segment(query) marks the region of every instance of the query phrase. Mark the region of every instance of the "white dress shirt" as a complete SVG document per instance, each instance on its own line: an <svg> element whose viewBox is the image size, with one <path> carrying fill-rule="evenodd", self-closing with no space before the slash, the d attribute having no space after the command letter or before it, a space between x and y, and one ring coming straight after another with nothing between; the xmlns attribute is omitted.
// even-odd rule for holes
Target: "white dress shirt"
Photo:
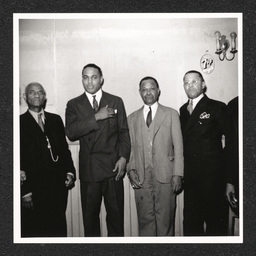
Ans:
<svg viewBox="0 0 256 256"><path fill-rule="evenodd" d="M40 112L36 112L29 109L29 111L32 116L36 121L38 124L38 114L43 114L41 116L43 124L45 125L45 116L43 108Z"/></svg>
<svg viewBox="0 0 256 256"><path fill-rule="evenodd" d="M154 104L149 107L151 107L152 115L152 122L156 114L158 106L158 102L155 102ZM144 105L143 113L145 122L146 122L147 117L148 113L150 110L148 105Z"/></svg>
<svg viewBox="0 0 256 256"><path fill-rule="evenodd" d="M196 98L191 100L194 100L193 101L193 109L195 109L195 108L198 103L204 96L203 92L202 94L201 94ZM190 100L192 99L188 99Z"/></svg>
<svg viewBox="0 0 256 256"><path fill-rule="evenodd" d="M100 101L102 97L102 89L99 89L95 94L91 94L85 91L85 93L93 109L93 96L96 95L96 97L95 97L98 103L98 106L100 106Z"/></svg>

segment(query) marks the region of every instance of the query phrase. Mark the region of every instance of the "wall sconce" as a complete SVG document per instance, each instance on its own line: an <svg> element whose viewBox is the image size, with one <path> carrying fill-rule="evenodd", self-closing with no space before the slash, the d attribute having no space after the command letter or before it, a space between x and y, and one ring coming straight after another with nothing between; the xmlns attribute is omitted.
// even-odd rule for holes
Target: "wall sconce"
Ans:
<svg viewBox="0 0 256 256"><path fill-rule="evenodd" d="M235 32L231 32L230 36L231 38L231 48L230 53L231 53L234 55L230 58L228 58L227 53L227 51L230 46L230 44L225 35L221 35L219 31L216 31L214 35L215 35L216 39L216 51L215 53L219 55L219 59L222 61L225 59L229 61L233 60L235 57L235 53L237 52L236 47L236 39L237 35Z"/></svg>

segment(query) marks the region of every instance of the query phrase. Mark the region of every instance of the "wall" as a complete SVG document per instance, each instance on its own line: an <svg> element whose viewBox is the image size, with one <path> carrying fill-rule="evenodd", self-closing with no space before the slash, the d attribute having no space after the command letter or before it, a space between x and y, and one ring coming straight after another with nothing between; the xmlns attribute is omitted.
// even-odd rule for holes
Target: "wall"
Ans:
<svg viewBox="0 0 256 256"><path fill-rule="evenodd" d="M83 93L83 89L81 81L81 69L88 63L96 63L102 68L105 80L103 89L109 92L123 97L128 115L143 105L138 92L139 81L146 75L154 76L158 81L162 92L160 102L165 105L178 109L187 100L182 85L182 79L185 72L191 69L200 70L200 59L207 52L212 55L215 60L215 70L210 74L204 75L208 89L208 96L222 101L226 103L238 94L238 68L237 57L231 62L226 61L220 62L215 52L215 42L214 33L217 29L228 37L231 31L237 31L237 19L232 18L184 19L159 18L151 19L125 19L51 20L20 20L20 87L23 94L25 85L32 81L38 81L46 88L48 99L47 109L60 114L64 121L66 103L70 99ZM21 113L27 105L22 101Z"/></svg>
<svg viewBox="0 0 256 256"><path fill-rule="evenodd" d="M230 32L238 30L237 19L233 18L119 18L112 17L112 19L99 18L95 19L20 19L19 26L19 39L20 93L22 94L26 85L33 81L39 82L46 88L48 101L46 110L60 115L65 122L65 110L67 101L83 93L81 78L81 69L88 63L95 63L102 68L105 81L102 89L123 98L128 115L143 105L138 92L138 84L142 77L149 75L155 77L159 83L161 91L160 103L172 107L177 110L187 100L183 87L183 74L190 69L200 70L200 59L206 52L212 55L215 61L215 70L210 74L204 75L208 87L207 96L226 102L238 95L238 60L237 56L233 61L220 61L215 53L215 41L214 32L218 30L229 38ZM68 211L68 218L73 218L76 227L69 227L69 235L82 236L78 196L80 190L76 189L70 197ZM131 225L126 227L126 235L137 235L137 222L134 208L133 195L127 180L125 180L125 194L129 201L126 206L130 213L125 216L125 221ZM179 206L177 212L176 227L180 226L177 235L182 235L182 194L178 201ZM27 108L23 99L21 98L20 112L23 113ZM72 154L75 159L77 148L73 148Z"/></svg>

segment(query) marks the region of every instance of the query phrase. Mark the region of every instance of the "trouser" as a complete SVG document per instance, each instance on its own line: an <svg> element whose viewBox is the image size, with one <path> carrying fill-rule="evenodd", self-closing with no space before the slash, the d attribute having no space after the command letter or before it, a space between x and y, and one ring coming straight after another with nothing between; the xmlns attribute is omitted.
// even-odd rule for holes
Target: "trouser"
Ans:
<svg viewBox="0 0 256 256"><path fill-rule="evenodd" d="M108 236L124 236L124 197L123 180L116 181L114 177L109 179L101 182L86 182L82 181L80 186L81 190L81 199L83 215L84 231L84 235L87 237L97 237L101 236L100 229L100 222L99 215L101 206L102 198L103 196L106 210L106 220L108 232Z"/></svg>
<svg viewBox="0 0 256 256"><path fill-rule="evenodd" d="M184 191L184 235L187 236L222 236L227 235L228 211L227 202L225 201L224 192L223 186L209 182L196 182L186 181Z"/></svg>
<svg viewBox="0 0 256 256"><path fill-rule="evenodd" d="M138 216L139 228L139 236L174 236L174 224L176 201L176 196L173 192L170 183L164 184L157 181L155 177L155 172L152 167L148 167L145 172L145 179L141 189L135 189L135 196L137 212Z"/></svg>

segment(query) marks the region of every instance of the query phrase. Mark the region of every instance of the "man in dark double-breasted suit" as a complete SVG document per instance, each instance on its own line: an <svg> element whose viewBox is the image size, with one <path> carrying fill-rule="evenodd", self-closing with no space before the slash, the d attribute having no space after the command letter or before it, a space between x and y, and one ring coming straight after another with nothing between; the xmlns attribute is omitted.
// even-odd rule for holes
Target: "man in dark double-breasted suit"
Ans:
<svg viewBox="0 0 256 256"><path fill-rule="evenodd" d="M79 172L81 188L81 198L85 236L100 236L100 227L99 216L102 198L103 196L107 214L107 220L108 236L124 236L124 200L123 177L125 170L126 162L129 158L130 150L130 142L126 114L122 99L118 97L102 91L103 77L101 69L96 64L87 64L82 71L82 80L85 91L83 94L71 100L67 103L66 114L66 134L71 141L80 140L79 165Z"/></svg>
<svg viewBox="0 0 256 256"><path fill-rule="evenodd" d="M200 72L192 70L186 73L183 79L185 92L190 100L180 108L180 117L183 136L184 150L184 235L189 236L193 236L210 235L214 236L221 235L226 235L227 229L227 203L225 199L225 162L222 144L222 137L225 133L226 106L224 103L210 99L204 94L206 87L204 79Z"/></svg>
<svg viewBox="0 0 256 256"><path fill-rule="evenodd" d="M64 126L60 116L44 111L44 107L46 100L45 90L40 83L31 83L25 88L24 98L28 105L28 111L20 116L20 166L22 175L21 196L22 205L21 210L21 237L60 237L67 236L67 232L65 212L66 211L68 190L74 186L75 176L75 170L69 149L66 140Z"/></svg>

